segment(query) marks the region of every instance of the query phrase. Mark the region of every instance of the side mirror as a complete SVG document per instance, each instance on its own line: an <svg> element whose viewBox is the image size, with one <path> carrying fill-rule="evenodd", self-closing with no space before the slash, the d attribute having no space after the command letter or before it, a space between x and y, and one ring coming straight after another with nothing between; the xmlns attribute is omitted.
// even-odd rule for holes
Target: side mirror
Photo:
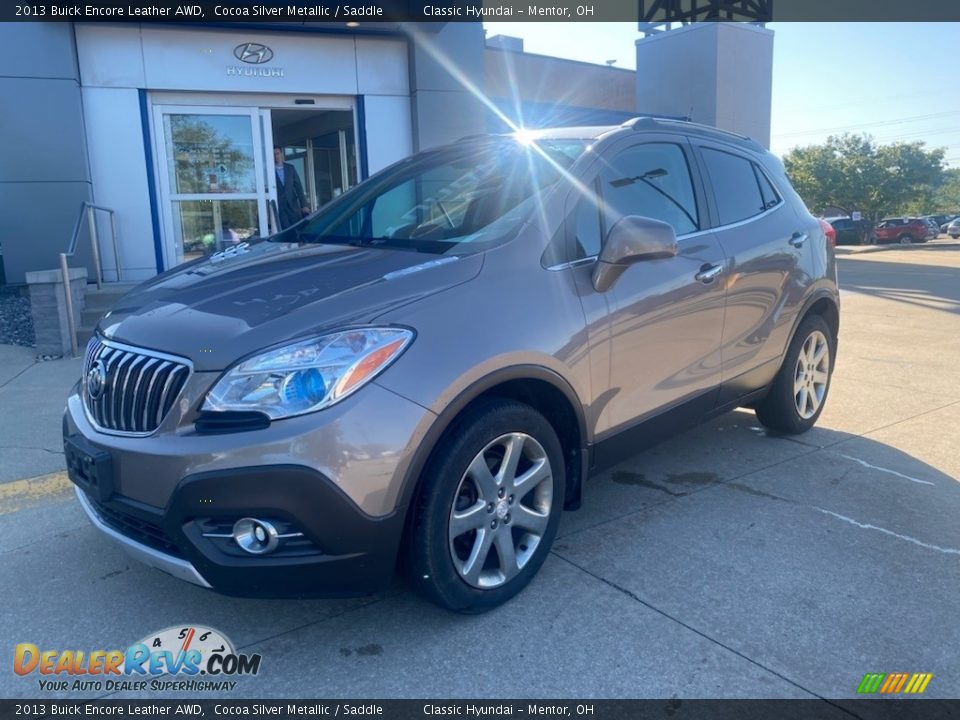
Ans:
<svg viewBox="0 0 960 720"><path fill-rule="evenodd" d="M670 224L646 217L627 215L616 222L610 230L593 271L592 278L594 287L599 293L608 290L629 265L644 260L673 257L677 254L677 241L674 229Z"/></svg>

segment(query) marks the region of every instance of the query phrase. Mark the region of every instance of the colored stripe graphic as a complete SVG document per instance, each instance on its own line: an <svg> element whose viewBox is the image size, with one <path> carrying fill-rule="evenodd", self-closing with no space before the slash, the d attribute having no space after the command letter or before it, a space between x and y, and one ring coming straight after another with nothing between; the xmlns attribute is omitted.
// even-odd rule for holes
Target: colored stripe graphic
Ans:
<svg viewBox="0 0 960 720"><path fill-rule="evenodd" d="M914 689L914 694L920 694L924 692L926 688L933 676L931 673L925 673L919 675L922 679Z"/></svg>
<svg viewBox="0 0 960 720"><path fill-rule="evenodd" d="M908 694L913 693L915 687L919 686L920 682L919 680L921 675L916 673L912 675L903 692Z"/></svg>
<svg viewBox="0 0 960 720"><path fill-rule="evenodd" d="M892 673L887 676L885 681L881 687L879 692L882 694L886 694L892 692L892 689L896 684L900 677L900 673Z"/></svg>
<svg viewBox="0 0 960 720"><path fill-rule="evenodd" d="M875 693L879 688L881 683L886 676L886 674L874 673L866 673L857 690L857 693Z"/></svg>
<svg viewBox="0 0 960 720"><path fill-rule="evenodd" d="M899 680L891 692L896 693L900 693L908 678L909 677L907 673L901 673Z"/></svg>
<svg viewBox="0 0 960 720"><path fill-rule="evenodd" d="M882 694L922 694L933 677L932 673L866 673L857 689L857 694L869 694L878 692Z"/></svg>

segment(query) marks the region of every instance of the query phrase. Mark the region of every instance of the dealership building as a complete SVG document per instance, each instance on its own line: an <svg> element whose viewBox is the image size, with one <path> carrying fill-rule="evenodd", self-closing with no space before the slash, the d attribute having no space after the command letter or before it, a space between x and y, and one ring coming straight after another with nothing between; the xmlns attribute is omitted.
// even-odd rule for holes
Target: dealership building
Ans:
<svg viewBox="0 0 960 720"><path fill-rule="evenodd" d="M520 39L486 38L481 23L356 24L308 23L191 25L156 23L0 23L0 38L12 61L0 79L0 137L0 214L4 219L0 243L6 284L23 284L29 272L58 268L58 256L77 235L77 253L69 264L93 272L87 217L94 218L105 281L137 282L236 239L266 235L275 230L276 175L273 171L273 146L279 145L300 176L311 209L320 206L370 174L414 152L476 133L508 130L510 123L526 126L617 124L641 112L695 119L736 130L742 125L762 142L769 136L769 73L772 33L762 28L710 23L657 34L636 43L639 72L524 53ZM755 99L746 91L758 84L767 90ZM82 203L93 203L104 209L81 213ZM728 48L737 65L725 66Z"/></svg>

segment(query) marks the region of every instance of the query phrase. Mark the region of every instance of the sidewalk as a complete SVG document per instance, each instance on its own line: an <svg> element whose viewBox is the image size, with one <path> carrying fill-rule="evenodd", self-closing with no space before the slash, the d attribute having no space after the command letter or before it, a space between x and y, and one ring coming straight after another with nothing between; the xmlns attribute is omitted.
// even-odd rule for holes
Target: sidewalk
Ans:
<svg viewBox="0 0 960 720"><path fill-rule="evenodd" d="M34 349L10 345L0 345L0 484L64 471L61 431L61 418L69 390L80 377L82 358L36 362Z"/></svg>

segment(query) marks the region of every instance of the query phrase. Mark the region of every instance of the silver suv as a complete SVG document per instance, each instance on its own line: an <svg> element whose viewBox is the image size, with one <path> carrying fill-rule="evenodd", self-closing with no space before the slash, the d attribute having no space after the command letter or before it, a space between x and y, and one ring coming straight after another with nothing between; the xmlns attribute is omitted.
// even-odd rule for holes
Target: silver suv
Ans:
<svg viewBox="0 0 960 720"><path fill-rule="evenodd" d="M83 377L68 400L63 426L66 457L79 500L94 525L143 561L185 580L229 594L265 596L364 593L384 587L400 563L421 593L447 608L474 613L501 604L522 589L538 571L552 545L562 510L578 508L588 477L676 431L740 406L754 407L761 423L783 433L801 433L816 423L828 393L839 324L836 272L831 240L791 187L779 161L750 139L687 123L640 118L618 127L568 128L513 135L473 137L405 159L374 176L291 228L165 272L127 295L102 320L86 352Z"/></svg>

